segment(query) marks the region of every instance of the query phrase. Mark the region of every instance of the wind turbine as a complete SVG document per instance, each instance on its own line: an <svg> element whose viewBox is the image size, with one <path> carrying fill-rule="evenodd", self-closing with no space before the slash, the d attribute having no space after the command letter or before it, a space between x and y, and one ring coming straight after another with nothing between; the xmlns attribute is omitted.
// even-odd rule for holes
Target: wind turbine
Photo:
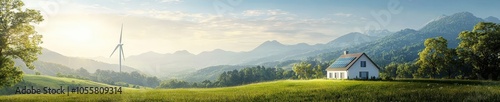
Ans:
<svg viewBox="0 0 500 102"><path fill-rule="evenodd" d="M125 60L125 57L123 51L123 45L125 44L122 44L122 37L123 25L123 23L121 27L120 38L119 43L117 45L114 50L111 54L110 57L114 54L114 53L119 47L119 58L120 72L121 74L122 61L122 57L123 55L123 60Z"/></svg>

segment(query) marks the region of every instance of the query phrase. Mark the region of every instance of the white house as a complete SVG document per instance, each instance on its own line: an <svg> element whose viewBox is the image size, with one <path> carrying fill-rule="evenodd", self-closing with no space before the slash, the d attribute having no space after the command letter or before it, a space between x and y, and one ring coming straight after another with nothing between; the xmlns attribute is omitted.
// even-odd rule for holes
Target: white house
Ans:
<svg viewBox="0 0 500 102"><path fill-rule="evenodd" d="M364 53L349 54L348 51L344 51L344 54L340 56L337 60L326 69L327 73L327 78L330 79L371 79L372 77L377 78L379 78L379 72L380 68Z"/></svg>

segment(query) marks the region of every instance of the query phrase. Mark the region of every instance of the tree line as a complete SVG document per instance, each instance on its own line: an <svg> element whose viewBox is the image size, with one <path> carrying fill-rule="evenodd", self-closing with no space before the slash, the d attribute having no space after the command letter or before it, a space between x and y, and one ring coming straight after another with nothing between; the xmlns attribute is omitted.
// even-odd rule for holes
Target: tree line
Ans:
<svg viewBox="0 0 500 102"><path fill-rule="evenodd" d="M234 86L254 83L286 79L307 79L322 78L326 77L326 71L324 71L330 63L328 62L322 62L311 60L307 60L293 65L292 70L288 70L281 68L267 68L263 66L259 66L244 68L240 70L235 70L223 72L223 73L219 75L218 79L214 81L209 80L205 80L201 82L194 82L192 83L180 80L175 79L164 81L162 81L158 88L187 88L196 87L200 88L219 87Z"/></svg>
<svg viewBox="0 0 500 102"><path fill-rule="evenodd" d="M447 40L442 37L430 38L426 39L424 43L425 48L419 53L419 57L412 62L402 63L392 63L386 66L383 74L381 75L391 78L438 78L461 79L483 79L498 80L500 77L500 25L498 24L485 22L481 22L476 25L472 31L464 31L460 33L458 38L460 41L458 47L454 48L448 48Z"/></svg>
<svg viewBox="0 0 500 102"><path fill-rule="evenodd" d="M127 72L118 72L107 70L102 70L98 69L93 73L89 73L86 69L82 68L80 68L76 70L77 73L73 75L66 75L59 73L57 73L56 77L64 77L82 79L87 80L91 80L97 82L106 83L106 84L130 87L129 84L133 84L133 86L131 87L137 88L138 86L157 87L160 83L161 82L157 77L153 76L148 76L144 74L140 74L139 72L135 71L129 73Z"/></svg>

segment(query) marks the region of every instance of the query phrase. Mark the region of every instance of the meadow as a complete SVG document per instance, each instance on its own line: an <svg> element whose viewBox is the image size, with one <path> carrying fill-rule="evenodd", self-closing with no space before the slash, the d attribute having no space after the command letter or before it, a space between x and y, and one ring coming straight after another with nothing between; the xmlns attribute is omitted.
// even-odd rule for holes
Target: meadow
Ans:
<svg viewBox="0 0 500 102"><path fill-rule="evenodd" d="M331 80L318 79L314 80L284 80L251 84L233 87L213 88L197 88L175 89L142 89L124 88L123 94L83 94L57 95L6 95L0 96L0 101L93 101L237 101L250 101L254 102L259 101L500 101L500 83L497 81L478 81L456 80L409 80L387 81L368 81L346 80ZM70 81L65 79L54 79L51 81L63 80ZM43 82L51 82L45 78ZM95 84L99 86L104 84ZM76 80L79 82L83 80Z"/></svg>

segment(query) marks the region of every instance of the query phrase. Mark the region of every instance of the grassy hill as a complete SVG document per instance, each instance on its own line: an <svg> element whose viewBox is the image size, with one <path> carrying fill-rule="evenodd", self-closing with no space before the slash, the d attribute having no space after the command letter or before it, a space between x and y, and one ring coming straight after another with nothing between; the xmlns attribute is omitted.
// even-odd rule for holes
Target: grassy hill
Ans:
<svg viewBox="0 0 500 102"><path fill-rule="evenodd" d="M22 87L26 86L28 87L33 86L34 88L53 87L57 87L57 88L61 86L65 87L70 86L101 86L99 87L106 86L112 86L106 84L95 82L87 80L74 79L70 78L66 78L56 77L41 75L29 75L25 74L23 78L23 81L11 87L7 87L0 89L0 95L14 94L17 88L18 87Z"/></svg>
<svg viewBox="0 0 500 102"><path fill-rule="evenodd" d="M60 95L18 95L0 96L0 101L51 101L55 100L62 101L376 101L444 101L500 101L500 83L488 81L470 81L448 80L417 80L395 81L363 81L341 80L284 80L253 84L241 86L222 88L217 88L201 89L197 88L183 89L146 89L142 90L128 89L124 89L122 94L103 95L89 94L84 95L80 94Z"/></svg>

